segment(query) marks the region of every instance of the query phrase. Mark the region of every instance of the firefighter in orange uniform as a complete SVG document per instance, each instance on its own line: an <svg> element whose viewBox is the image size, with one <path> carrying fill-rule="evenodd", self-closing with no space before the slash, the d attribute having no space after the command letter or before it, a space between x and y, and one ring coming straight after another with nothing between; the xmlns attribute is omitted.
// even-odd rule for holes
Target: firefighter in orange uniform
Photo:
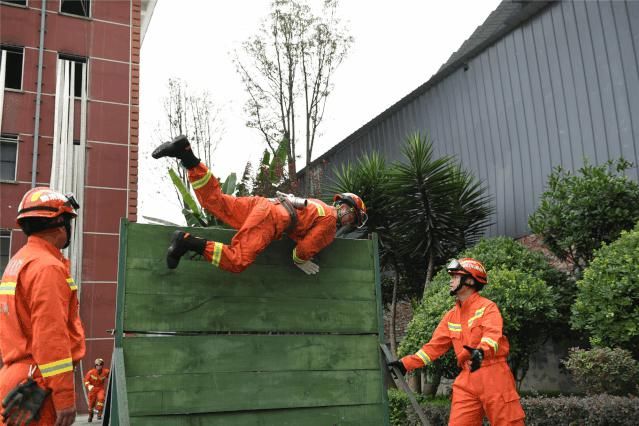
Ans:
<svg viewBox="0 0 639 426"><path fill-rule="evenodd" d="M38 187L26 192L18 208L17 223L28 237L27 243L10 260L4 272L0 286L0 349L3 365L0 371L0 400L2 400L4 424L18 424L20 415L33 416L36 420L31 425L68 426L74 422L76 414L73 370L75 365L85 354L85 337L78 310L77 286L70 275L69 262L60 251L69 245L71 234L71 222L77 215L76 211L79 207L74 198L43 187Z"/></svg>
<svg viewBox="0 0 639 426"><path fill-rule="evenodd" d="M105 397L105 387L109 374L109 369L104 368L104 360L100 358L95 360L95 368L90 370L85 376L84 380L84 384L88 392L89 410L88 422L92 422L94 411L94 407L97 411L97 419L101 421Z"/></svg>
<svg viewBox="0 0 639 426"><path fill-rule="evenodd" d="M403 373L428 365L447 352L452 345L462 371L453 383L452 402L449 425L460 426L480 426L485 413L492 426L513 425L524 425L525 415L521 406L512 373L506 361L509 351L509 342L502 332L503 320L498 308L494 302L480 296L478 292L487 284L487 276L484 266L478 261L469 257L451 261L447 268L448 272L451 276L450 286L451 294L457 299L454 307L446 313L433 334L431 340L414 355L405 356L401 360L390 362L389 365L398 367Z"/></svg>
<svg viewBox="0 0 639 426"><path fill-rule="evenodd" d="M363 226L367 219L365 205L359 196L350 193L338 194L334 196L334 207L315 199L305 200L283 195L277 199L269 199L261 197L236 197L222 193L217 179L193 153L186 136L179 136L161 145L152 154L153 158L170 157L179 158L188 170L189 179L202 206L219 219L238 230L229 245L196 237L181 231L174 232L167 254L167 264L170 269L176 268L181 257L188 251L197 252L214 265L227 271L238 273L247 268L272 241L280 238L285 233L297 243L292 254L293 263L308 275L319 273L319 266L311 261L312 257L333 241L338 227Z"/></svg>

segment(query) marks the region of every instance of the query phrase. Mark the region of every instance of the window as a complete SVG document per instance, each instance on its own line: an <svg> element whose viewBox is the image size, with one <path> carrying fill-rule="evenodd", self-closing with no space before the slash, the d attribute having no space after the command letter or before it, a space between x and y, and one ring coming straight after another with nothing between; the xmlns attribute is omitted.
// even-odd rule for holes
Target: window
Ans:
<svg viewBox="0 0 639 426"><path fill-rule="evenodd" d="M82 97L82 82L83 78L82 74L83 70L83 64L86 64L86 58L61 54L60 53L59 58L63 60L72 61L74 68L74 72L73 93L75 97Z"/></svg>
<svg viewBox="0 0 639 426"><path fill-rule="evenodd" d="M16 181L16 170L18 146L18 139L16 135L1 134L0 139L0 180L11 181Z"/></svg>
<svg viewBox="0 0 639 426"><path fill-rule="evenodd" d="M27 4L27 0L0 0L0 3L8 3L22 6L26 6Z"/></svg>
<svg viewBox="0 0 639 426"><path fill-rule="evenodd" d="M88 17L90 16L90 0L62 0L61 5L60 12L81 16Z"/></svg>
<svg viewBox="0 0 639 426"><path fill-rule="evenodd" d="M23 60L24 55L22 47L3 46L0 46L6 69L5 70L5 78L4 87L12 89L21 90L22 88Z"/></svg>
<svg viewBox="0 0 639 426"><path fill-rule="evenodd" d="M0 230L0 275L2 274L7 264L10 257L10 253L11 231L9 230Z"/></svg>

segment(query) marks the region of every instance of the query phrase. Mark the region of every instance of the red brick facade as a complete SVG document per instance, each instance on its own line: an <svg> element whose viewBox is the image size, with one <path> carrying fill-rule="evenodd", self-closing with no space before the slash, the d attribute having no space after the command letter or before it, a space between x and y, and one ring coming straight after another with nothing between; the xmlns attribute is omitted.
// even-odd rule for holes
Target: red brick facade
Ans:
<svg viewBox="0 0 639 426"><path fill-rule="evenodd" d="M80 211L84 217L83 242L83 265L80 290L81 316L86 330L87 353L82 366L83 373L89 370L97 357L104 358L109 368L114 339L107 330L114 328L119 233L119 220L123 217L135 222L137 215L139 89L142 0L90 1L91 12L89 18L60 13L60 0L46 2L46 29L44 47L38 153L36 179L37 185L49 185L52 156L56 83L56 61L59 53L86 58L88 66L87 142L84 204ZM15 253L26 240L15 224L16 209L21 197L31 186L41 8L41 1L28 0L25 7L0 2L0 44L24 48L22 90L5 90L1 133L18 134L17 178L15 182L0 181L0 229L11 229L11 254ZM78 402L79 408L86 407L82 396ZM78 390L81 383L78 370ZM79 119L74 123L79 128Z"/></svg>

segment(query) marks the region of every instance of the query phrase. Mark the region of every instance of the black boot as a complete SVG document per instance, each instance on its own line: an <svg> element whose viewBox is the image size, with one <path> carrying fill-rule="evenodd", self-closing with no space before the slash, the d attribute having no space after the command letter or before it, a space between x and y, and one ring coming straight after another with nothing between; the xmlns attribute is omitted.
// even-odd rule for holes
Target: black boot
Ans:
<svg viewBox="0 0 639 426"><path fill-rule="evenodd" d="M201 162L193 153L189 142L186 136L181 135L174 138L172 141L163 143L154 150L152 154L153 158L158 159L164 157L171 157L180 159L184 167L188 169L196 166Z"/></svg>
<svg viewBox="0 0 639 426"><path fill-rule="evenodd" d="M87 422L91 423L93 419L93 410L91 409L89 413L88 419Z"/></svg>
<svg viewBox="0 0 639 426"><path fill-rule="evenodd" d="M168 248L166 260L169 269L175 269L178 265L181 257L188 251L192 251L198 254L203 254L206 244L206 240L202 238L196 237L182 231L175 231L173 234L169 248Z"/></svg>

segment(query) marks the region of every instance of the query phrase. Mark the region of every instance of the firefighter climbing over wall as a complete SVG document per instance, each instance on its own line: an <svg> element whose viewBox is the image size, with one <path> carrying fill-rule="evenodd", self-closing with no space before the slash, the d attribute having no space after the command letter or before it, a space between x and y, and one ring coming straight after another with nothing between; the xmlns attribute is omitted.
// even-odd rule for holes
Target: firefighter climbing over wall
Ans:
<svg viewBox="0 0 639 426"><path fill-rule="evenodd" d="M479 293L488 282L486 270L480 261L469 258L464 258L452 261L446 268L451 276L450 287L450 294L456 297L455 306L444 315L429 341L417 353L389 363L390 366L398 367L402 373L426 366L447 352L453 346L461 372L453 383L452 401L449 425L481 426L484 412L492 426L524 425L524 412L521 406L512 373L506 361L509 351L509 343L502 330L503 320L498 308L494 302L480 296Z"/></svg>
<svg viewBox="0 0 639 426"><path fill-rule="evenodd" d="M186 137L179 136L156 148L152 154L153 158L172 157L180 159L183 166L188 169L188 177L201 205L219 219L238 231L229 245L214 241L208 241L181 231L174 232L167 254L167 264L170 269L176 268L181 258L188 250L200 254L215 266L231 272L241 272L254 262L255 258L274 240L279 239L285 233L297 243L292 253L292 260L296 266L309 275L319 273L319 266L310 260L334 240L337 229L341 227L362 227L367 219L365 203L357 195L349 193L337 194L334 198L334 205L330 206L317 199L304 200L282 193L276 200L259 197L237 197L224 194L221 190L218 180L194 154Z"/></svg>
<svg viewBox="0 0 639 426"><path fill-rule="evenodd" d="M110 369L104 368L104 360L101 358L96 358L94 365L95 367L87 372L84 379L84 386L86 387L88 394L88 407L89 411L88 422L92 422L94 411L97 411L97 420L101 420L104 407L105 395L105 388L108 378Z"/></svg>

